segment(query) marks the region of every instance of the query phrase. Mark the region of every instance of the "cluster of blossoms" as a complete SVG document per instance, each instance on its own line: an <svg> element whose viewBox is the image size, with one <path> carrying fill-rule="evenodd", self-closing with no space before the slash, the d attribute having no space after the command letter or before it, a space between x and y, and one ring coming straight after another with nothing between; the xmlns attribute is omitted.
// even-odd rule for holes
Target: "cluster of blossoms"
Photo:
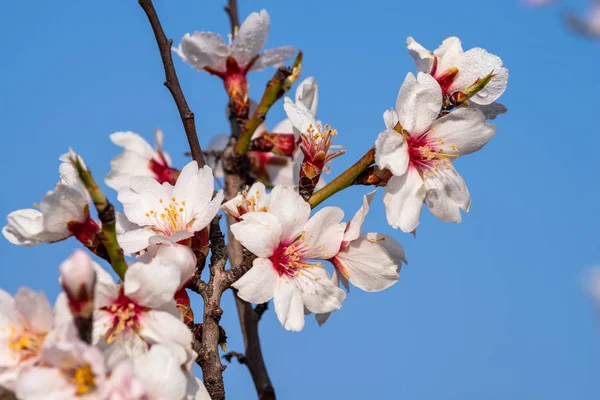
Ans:
<svg viewBox="0 0 600 400"><path fill-rule="evenodd" d="M258 305L273 300L275 313L285 330L301 331L307 314L314 313L319 326L341 308L351 284L367 292L380 292L396 283L406 258L402 247L392 236L362 230L376 191L366 194L353 217L345 222L343 210L332 205L315 210L314 196L327 191L347 175L353 178L346 184L371 182L372 174L378 175L389 225L405 232L416 231L423 203L441 220L460 223L462 211L469 210L470 198L466 185L452 164L457 157L482 149L496 131L488 121L506 110L496 102L507 86L508 72L499 58L478 47L464 52L458 38L449 38L432 53L408 37L407 48L415 59L418 75L409 73L401 86L395 109L384 111L385 130L379 134L360 171L350 169L326 186L321 176L330 161L345 153L332 145L338 131L316 119L319 90L313 77L298 84L295 101L285 97L283 107L288 117L269 131L264 122L254 130L246 155L252 167L249 186L234 188L239 193L226 199L222 190L215 191L215 182L226 173L219 155L235 138L217 138L210 149L210 166L200 167L195 160L177 170L163 147L163 133L157 129L154 148L135 132L116 132L109 138L125 150L112 160L104 182L116 191L123 213L112 211L80 156L72 151L61 157L60 183L43 198L38 209L19 210L10 214L2 234L13 244L26 246L56 242L73 236L95 254L109 261L118 276L118 281L80 249L60 266L61 293L53 310L42 295L23 288L13 297L0 290L0 390L22 399L209 399L203 383L192 374L192 364L199 358L192 345L203 338L195 322L188 291L200 281L203 264L213 245L210 232L221 211L230 218L230 232L251 255L246 260L252 267L229 284L241 299ZM260 52L268 36L269 17L265 10L248 16L229 46L214 33L200 32L185 36L175 51L188 64L222 78L230 98L229 112L238 118L255 112L249 100L246 73L288 60L296 51L288 47ZM99 210L100 222L90 217L91 204Z"/></svg>

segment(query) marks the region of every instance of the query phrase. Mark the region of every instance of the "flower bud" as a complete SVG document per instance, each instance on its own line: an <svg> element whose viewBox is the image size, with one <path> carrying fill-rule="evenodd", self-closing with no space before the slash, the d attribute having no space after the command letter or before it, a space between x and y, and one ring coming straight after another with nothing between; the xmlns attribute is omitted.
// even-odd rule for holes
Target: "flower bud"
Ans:
<svg viewBox="0 0 600 400"><path fill-rule="evenodd" d="M70 258L63 262L60 266L60 282L69 300L69 307L74 317L89 318L93 312L94 290L96 279L96 274L90 257L84 250L76 250Z"/></svg>

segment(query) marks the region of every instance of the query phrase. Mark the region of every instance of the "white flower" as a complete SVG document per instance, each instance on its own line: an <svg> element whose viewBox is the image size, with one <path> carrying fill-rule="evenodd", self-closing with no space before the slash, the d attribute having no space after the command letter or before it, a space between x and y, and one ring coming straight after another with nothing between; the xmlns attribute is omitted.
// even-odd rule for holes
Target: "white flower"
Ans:
<svg viewBox="0 0 600 400"><path fill-rule="evenodd" d="M146 352L149 345L162 344L168 347L183 363L187 362L191 349L192 336L191 332L182 321L182 316L175 304L174 295L180 285L180 271L176 268L164 265L159 257L146 264L138 262L131 264L126 272L123 283L115 284L108 273L102 269L98 269L95 299L94 330L94 341L106 349L108 362L112 365L128 356L135 356Z"/></svg>
<svg viewBox="0 0 600 400"><path fill-rule="evenodd" d="M131 177L128 187L121 187L118 192L118 199L123 205L125 215L130 222L139 225L138 229L131 230L118 235L119 243L126 254L132 254L145 249L151 244L166 242L175 243L192 237L194 233L206 227L215 216L223 199L223 194L220 190L213 199L214 187L214 179L210 167L205 166L199 170L196 161L192 161L183 168L174 187L165 181L162 185L152 178L148 177Z"/></svg>
<svg viewBox="0 0 600 400"><path fill-rule="evenodd" d="M184 35L178 48L172 48L185 62L200 70L206 70L211 73L220 76L224 79L230 79L236 76L245 76L249 70L261 70L271 65L275 66L292 57L295 52L293 47L282 47L261 52L267 40L270 24L270 19L266 10L262 10L260 13L254 12L248 16L238 31L230 45L226 44L220 35L209 32L196 32Z"/></svg>
<svg viewBox="0 0 600 400"><path fill-rule="evenodd" d="M181 368L181 364L166 347L159 345L155 345L145 354L139 356L134 359L134 366L135 376L145 387L149 396L147 400L210 400L210 397L201 381L185 371Z"/></svg>
<svg viewBox="0 0 600 400"><path fill-rule="evenodd" d="M59 171L61 179L54 190L48 192L42 200L38 209L24 209L11 212L7 217L8 224L2 230L4 237L13 244L25 246L31 246L43 243L51 243L63 240L69 237L74 236L83 243L89 243L100 229L95 221L90 217L89 210L90 196L79 180L76 170L70 163L65 162L60 165Z"/></svg>
<svg viewBox="0 0 600 400"><path fill-rule="evenodd" d="M167 182L173 185L176 181L177 171L171 167L171 160L168 154L163 151L163 132L159 129L155 129L155 149L153 149L149 143L136 133L130 132L117 132L110 135L110 138L113 143L124 148L123 152L111 160L111 171L105 176L105 183L110 187L116 190L124 186L128 186L130 178L136 176L146 176L151 177L160 183Z"/></svg>
<svg viewBox="0 0 600 400"><path fill-rule="evenodd" d="M4 387L10 390L14 390L17 377L20 371L36 363L39 359L44 341L53 324L53 315L52 310L44 294L34 292L26 288L20 288L14 298L0 288L0 387Z"/></svg>
<svg viewBox="0 0 600 400"><path fill-rule="evenodd" d="M495 133L495 126L485 122L485 117L480 110L461 108L437 119L441 109L442 95L440 88L434 78L424 73L419 73L417 78L409 72L400 90L396 105L396 111L387 111L384 115L387 128L377 137L375 160L379 167L389 169L393 175L386 187L384 196L387 218L389 224L406 232L412 232L418 225L423 201L427 204L432 213L441 220L457 223L461 221L461 209L467 213L470 205L470 196L464 181L453 167L452 162L456 157L474 152L482 148ZM402 133L396 132L395 128L402 129Z"/></svg>
<svg viewBox="0 0 600 400"><path fill-rule="evenodd" d="M269 212L250 212L243 215L241 221L231 226L232 233L244 246L258 257L253 263L253 267L233 285L242 299L255 303L264 303L274 298L275 313L286 330L300 331L304 325L304 310L319 313L325 313L339 309L346 294L331 282L323 263L309 261L329 259L338 252L344 235L343 211L336 207L327 207L320 210L310 219L310 206L292 188L276 186L270 194Z"/></svg>
<svg viewBox="0 0 600 400"><path fill-rule="evenodd" d="M434 52L428 51L411 37L407 37L407 48L415 60L417 72L422 72L430 74L436 79L442 90L443 95L463 90L475 83L478 79L482 79L492 72L494 75L490 82L479 92L470 99L472 102L484 105L490 104L499 98L505 91L508 79L508 69L504 68L502 61L498 56L489 53L483 48L473 48L465 52L463 51L460 39L456 37L450 37L444 40L440 46Z"/></svg>
<svg viewBox="0 0 600 400"><path fill-rule="evenodd" d="M266 212L270 203L270 199L269 194L266 193L266 189L264 184L260 182L256 182L251 187L244 190L235 197L228 201L222 204L221 209L229 215L239 221L241 220L241 216L249 212Z"/></svg>
<svg viewBox="0 0 600 400"><path fill-rule="evenodd" d="M406 262L402 246L393 239L380 236L376 233L361 234L361 229L369 209L370 203L375 195L375 191L364 196L362 206L347 225L340 251L330 260L335 267L333 278L334 282L341 281L347 289L347 281L368 292L377 292L387 288L398 281L399 277L398 273L402 262ZM392 241L394 246L399 249L401 253L390 254L384 245L386 241ZM400 254L400 258L392 257Z"/></svg>
<svg viewBox="0 0 600 400"><path fill-rule="evenodd" d="M29 368L21 373L18 380L15 393L19 399L26 400L46 399L51 400L74 400L82 398L93 400L103 400L107 398L106 387L106 377L107 373L104 359L100 350L79 341L74 337L66 337L47 341L44 346L41 365Z"/></svg>

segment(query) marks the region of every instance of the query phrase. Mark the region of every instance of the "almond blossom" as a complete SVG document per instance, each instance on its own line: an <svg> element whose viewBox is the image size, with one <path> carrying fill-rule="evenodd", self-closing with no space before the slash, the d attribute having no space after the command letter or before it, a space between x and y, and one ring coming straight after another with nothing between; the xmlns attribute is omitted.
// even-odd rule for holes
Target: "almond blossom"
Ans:
<svg viewBox="0 0 600 400"><path fill-rule="evenodd" d="M15 393L20 400L36 400L40 399L57 400L75 400L81 398L92 400L103 400L108 398L106 383L107 373L104 358L100 350L77 340L75 337L54 340L49 340L45 345L43 351L43 364L25 370L19 377Z"/></svg>
<svg viewBox="0 0 600 400"><path fill-rule="evenodd" d="M95 236L100 229L97 223L90 217L89 208L90 198L88 193L79 180L76 170L70 163L64 162L59 166L60 180L54 190L48 192L41 202L38 209L23 209L12 212L7 216L8 224L1 229L4 237L13 244L24 246L31 246L43 243L53 243L74 236L84 244L91 244Z"/></svg>
<svg viewBox="0 0 600 400"><path fill-rule="evenodd" d="M483 48L472 48L464 53L460 39L456 37L450 37L444 40L440 46L433 52L426 49L412 38L407 37L407 48L415 61L417 71L432 75L439 84L443 95L450 94L464 90L490 74L494 75L488 84L471 98L472 102L483 105L491 104L503 94L506 88L508 80L508 69L502 66L502 60L497 56L489 53Z"/></svg>
<svg viewBox="0 0 600 400"><path fill-rule="evenodd" d="M457 223L461 221L461 209L467 213L470 205L470 196L465 182L452 165L453 160L459 156L472 153L482 148L495 133L495 126L487 123L481 111L474 109L462 108L454 111L438 119L442 103L442 93L440 87L434 78L424 73L419 73L417 78L409 72L399 92L395 111L387 111L384 115L387 129L380 133L376 142L375 161L379 167L388 169L394 174L387 184L384 194L384 203L389 224L406 232L413 232L418 225L423 201L427 204L432 213L441 220Z"/></svg>
<svg viewBox="0 0 600 400"><path fill-rule="evenodd" d="M238 290L238 296L247 301L255 303L265 303L273 297L276 315L286 330L300 331L304 325L304 310L319 313L331 312L340 308L345 296L344 292L333 284L321 261L314 262L310 260L326 260L338 252L344 235L343 211L336 207L324 207L310 219L310 206L292 188L276 186L270 194L269 212L249 212L241 216L241 221L231 226L231 231L244 246L258 257L254 260L252 268L236 282L232 286Z"/></svg>
<svg viewBox="0 0 600 400"><path fill-rule="evenodd" d="M130 131L124 132L117 132L110 135L110 138L113 143L124 148L123 152L110 161L111 170L105 177L105 181L106 185L116 190L124 186L128 186L130 178L136 176L146 176L151 177L160 183L167 182L171 184L175 184L178 173L177 170L171 167L171 158L163 149L163 133L160 129L156 129L154 134L155 148L153 149L150 144L139 135Z"/></svg>
<svg viewBox="0 0 600 400"><path fill-rule="evenodd" d="M91 315L93 311L93 306L94 292L96 281L96 269L100 267L91 260L90 256L84 250L76 250L71 256L60 265L60 281L65 293L68 298L69 307L73 315L87 317Z"/></svg>
<svg viewBox="0 0 600 400"><path fill-rule="evenodd" d="M17 378L21 371L33 365L39 360L43 344L53 325L53 315L52 308L43 294L34 292L26 288L20 288L14 298L0 288L0 388L4 387L9 390L14 391Z"/></svg>
<svg viewBox="0 0 600 400"><path fill-rule="evenodd" d="M149 346L160 343L168 347L183 363L187 361L191 350L192 334L182 321L182 316L175 304L174 295L180 285L181 273L178 269L163 264L162 258L155 258L149 263L136 262L129 266L125 274L123 283L115 284L109 274L101 268L97 269L97 280L95 297L94 340L101 348L105 348L111 363L124 358L145 353Z"/></svg>
<svg viewBox="0 0 600 400"><path fill-rule="evenodd" d="M126 254L133 254L145 249L151 244L167 242L176 243L190 238L197 232L205 228L215 216L223 199L223 192L219 191L213 198L214 188L214 180L211 168L207 166L199 169L196 161L191 161L182 170L174 186L166 182L161 184L151 177L145 176L131 178L128 186L119 188L118 199L123 205L125 215L130 222L138 225L139 227L122 233L118 236L119 243Z"/></svg>
<svg viewBox="0 0 600 400"><path fill-rule="evenodd" d="M204 70L221 78L230 97L239 100L243 107L247 107L248 91L247 73L252 70L262 70L269 66L277 66L292 57L295 52L294 48L288 46L262 51L269 33L270 23L270 17L266 10L261 10L260 13L254 12L250 14L239 28L231 43L227 45L220 35L210 32L197 32L185 34L179 46L173 49L184 61L199 70Z"/></svg>

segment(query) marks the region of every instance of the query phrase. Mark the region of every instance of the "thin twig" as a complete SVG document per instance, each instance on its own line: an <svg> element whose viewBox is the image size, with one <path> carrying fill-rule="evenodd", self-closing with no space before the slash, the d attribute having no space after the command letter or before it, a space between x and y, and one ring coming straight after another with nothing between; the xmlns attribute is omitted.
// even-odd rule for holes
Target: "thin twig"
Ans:
<svg viewBox="0 0 600 400"><path fill-rule="evenodd" d="M288 91L299 76L301 70L303 54L300 50L297 56L292 67L281 67L277 69L273 77L267 84L261 100L252 116L244 125L236 145L235 150L238 155L243 155L247 152L251 142L251 137L260 124L264 122L268 112L275 102L281 98Z"/></svg>
<svg viewBox="0 0 600 400"><path fill-rule="evenodd" d="M70 158L70 161L77 171L80 180L90 195L93 202L98 213L98 217L102 225L102 229L98 236L108 255L112 268L122 280L128 267L124 257L124 253L117 240L115 210L113 206L108 200L97 184L90 171L84 165L77 156Z"/></svg>
<svg viewBox="0 0 600 400"><path fill-rule="evenodd" d="M178 109L187 137L193 160L197 162L199 167L203 167L205 162L198 138L195 125L194 114L190 109L185 98L178 80L177 74L173 64L171 48L173 41L167 38L163 30L158 16L151 0L139 0L139 3L145 12L149 20L156 39L163 64L165 73L165 80L164 85L168 88L172 95Z"/></svg>
<svg viewBox="0 0 600 400"><path fill-rule="evenodd" d="M268 309L268 302L264 302L266 303L258 304L256 305L254 309L255 313L256 313L259 320L260 320L262 316Z"/></svg>
<svg viewBox="0 0 600 400"><path fill-rule="evenodd" d="M232 37L235 37L240 26L239 19L237 0L228 0L228 4L223 8L228 15L230 21Z"/></svg>
<svg viewBox="0 0 600 400"><path fill-rule="evenodd" d="M221 357L226 360L229 364L230 362L231 364L232 358L236 358L240 364L245 364L246 362L246 358L243 354L233 351L231 351Z"/></svg>

